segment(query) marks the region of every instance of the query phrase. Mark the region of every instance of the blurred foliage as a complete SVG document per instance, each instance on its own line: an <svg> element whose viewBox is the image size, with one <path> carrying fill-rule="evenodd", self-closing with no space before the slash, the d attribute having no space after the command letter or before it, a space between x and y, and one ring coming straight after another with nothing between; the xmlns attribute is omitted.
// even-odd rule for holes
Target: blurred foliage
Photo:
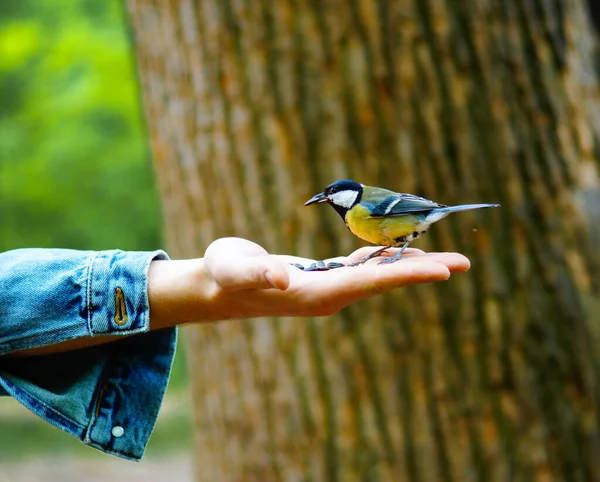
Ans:
<svg viewBox="0 0 600 482"><path fill-rule="evenodd" d="M123 4L118 0L0 0L0 251L23 247L61 247L79 249L101 249L150 250L160 248L162 242L161 225L162 217L149 154L132 49ZM34 417L9 415L0 419L0 461L29 456L35 452L83 454L95 457L95 452ZM162 415L148 449L150 455L173 449L189 448L193 435L189 408L185 402L180 410L171 410L167 416ZM187 397L181 390L187 383L186 361L179 348L166 404Z"/></svg>
<svg viewBox="0 0 600 482"><path fill-rule="evenodd" d="M1 0L0 9L0 251L18 247L34 246L91 249L121 248L134 250L155 249L161 244L160 220L161 214L151 169L140 106L133 54L127 34L124 8L118 0Z"/></svg>

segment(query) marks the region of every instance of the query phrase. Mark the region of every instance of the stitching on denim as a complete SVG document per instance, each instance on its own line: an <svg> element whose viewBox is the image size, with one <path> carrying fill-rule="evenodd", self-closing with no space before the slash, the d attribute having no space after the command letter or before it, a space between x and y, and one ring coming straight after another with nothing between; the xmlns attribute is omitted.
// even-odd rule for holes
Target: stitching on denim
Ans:
<svg viewBox="0 0 600 482"><path fill-rule="evenodd" d="M50 406L43 401L34 396L26 390L16 385L9 380L4 377L4 381L14 390L19 394L24 396L34 401L42 406L46 409L54 414L59 416L67 420L76 426L84 430L86 429L86 426L81 424L65 414Z"/></svg>
<svg viewBox="0 0 600 482"><path fill-rule="evenodd" d="M94 335L92 327L92 282L93 270L94 264L96 260L100 253L96 252L91 258L88 268L87 279L87 294L86 305L88 313L87 321L88 327L88 331L90 335Z"/></svg>
<svg viewBox="0 0 600 482"><path fill-rule="evenodd" d="M162 251L154 251L151 257L149 257L145 260L144 271L144 288L142 292L143 301L143 305L142 324L146 326L150 329L151 318L150 315L150 306L148 293L149 289L149 272L150 266L153 261L166 254Z"/></svg>
<svg viewBox="0 0 600 482"><path fill-rule="evenodd" d="M8 345L8 350L0 349L0 356L6 355L15 351L45 347L49 344L44 338L47 334L47 333L40 335L31 335L24 337L11 339L9 343L3 342L2 345ZM150 329L146 326L142 326L137 328L119 331L113 331L97 334L92 334L95 336L126 336L144 333L147 333ZM58 341L54 341L52 343L65 342L84 337L91 334L82 332L72 335L66 336ZM70 327L66 327L62 329L64 331L76 329L83 325L78 325ZM30 343L23 343L29 340L37 340L41 338L41 341L32 344Z"/></svg>
<svg viewBox="0 0 600 482"><path fill-rule="evenodd" d="M134 460L139 461L141 457L139 455L135 455L124 451L112 448L108 448L98 443L91 440L87 444L87 445L102 449L105 453L114 454L118 454Z"/></svg>
<svg viewBox="0 0 600 482"><path fill-rule="evenodd" d="M150 305L148 293L149 289L149 271L151 263L155 260L170 260L170 258L166 252L162 250L156 250L150 253L151 255L146 258L144 265L144 289L142 290L143 312L140 316L141 325L145 327L146 331L150 331L151 316L150 311Z"/></svg>
<svg viewBox="0 0 600 482"><path fill-rule="evenodd" d="M46 332L42 334L29 335L19 338L12 338L7 342L1 343L7 345L8 350L0 349L0 355L8 354L14 351L44 347L48 346L48 343L45 338L52 332ZM78 333L66 336L58 341L60 342L64 342L73 340L85 336L85 333ZM69 331L79 329L80 325L61 328L61 331ZM39 340L37 339L42 339L36 343L23 343L29 340Z"/></svg>

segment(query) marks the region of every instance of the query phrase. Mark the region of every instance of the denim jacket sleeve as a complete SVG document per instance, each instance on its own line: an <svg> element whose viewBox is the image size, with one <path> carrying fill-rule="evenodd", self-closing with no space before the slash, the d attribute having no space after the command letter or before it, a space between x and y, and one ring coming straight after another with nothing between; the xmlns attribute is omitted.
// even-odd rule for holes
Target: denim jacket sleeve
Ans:
<svg viewBox="0 0 600 482"><path fill-rule="evenodd" d="M53 249L22 249L0 253L0 356L0 370L0 395L9 395L46 421L77 437L86 444L117 456L133 460L141 459L155 423L167 387L176 345L176 328L149 332L150 315L147 288L147 276L150 263L153 259L168 259L164 252L80 251ZM104 335L134 335L118 341L84 349L44 356L11 357L10 352L48 345L80 337Z"/></svg>

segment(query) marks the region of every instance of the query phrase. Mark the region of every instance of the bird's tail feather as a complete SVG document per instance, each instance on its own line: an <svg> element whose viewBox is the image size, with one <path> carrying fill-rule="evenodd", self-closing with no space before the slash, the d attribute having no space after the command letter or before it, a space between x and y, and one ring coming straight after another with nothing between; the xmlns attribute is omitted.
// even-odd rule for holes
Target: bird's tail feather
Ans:
<svg viewBox="0 0 600 482"><path fill-rule="evenodd" d="M477 209L486 208L499 207L499 204L465 204L467 205L447 206L449 207L440 208L436 209L436 211L448 213L464 211Z"/></svg>
<svg viewBox="0 0 600 482"><path fill-rule="evenodd" d="M501 205L495 204L469 204L467 205L449 206L445 207L437 208L433 210L426 216L425 221L430 224L436 222L454 212L478 209L485 208L498 207Z"/></svg>

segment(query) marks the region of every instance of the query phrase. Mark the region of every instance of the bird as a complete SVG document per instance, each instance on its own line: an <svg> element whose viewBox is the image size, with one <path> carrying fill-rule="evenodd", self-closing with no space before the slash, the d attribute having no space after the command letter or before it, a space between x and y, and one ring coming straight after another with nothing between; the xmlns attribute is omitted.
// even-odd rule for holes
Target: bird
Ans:
<svg viewBox="0 0 600 482"><path fill-rule="evenodd" d="M499 207L499 204L469 204L453 206L444 205L416 195L396 192L378 187L367 186L353 180L343 179L334 182L327 186L324 191L315 195L304 204L306 206L326 203L330 204L342 218L350 231L358 237L368 242L382 247L348 266L356 266L382 254L389 248L396 247L401 248L393 257L383 258L378 264L392 263L400 259L405 249L415 240L427 232L430 225L455 212L486 208Z"/></svg>

